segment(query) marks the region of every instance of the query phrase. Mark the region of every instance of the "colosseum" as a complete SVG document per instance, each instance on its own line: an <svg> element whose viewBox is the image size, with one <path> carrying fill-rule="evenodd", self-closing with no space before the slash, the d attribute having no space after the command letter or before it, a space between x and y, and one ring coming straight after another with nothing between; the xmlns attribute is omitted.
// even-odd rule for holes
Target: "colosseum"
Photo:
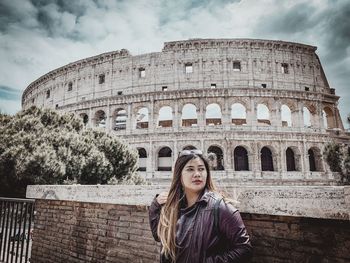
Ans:
<svg viewBox="0 0 350 263"><path fill-rule="evenodd" d="M184 149L200 149L210 158L215 180L238 182L245 184L253 183L276 184L307 184L330 185L336 184L339 178L330 171L322 153L327 142L334 141L348 144L350 136L344 129L337 106L339 97L329 85L314 46L281 41L244 39L192 39L183 41L166 42L161 52L132 56L127 49L106 53L77 61L54 70L37 79L26 88L22 97L22 108L27 108L32 105L51 108L66 112L74 112L80 116L87 127L100 127L120 137L139 151L139 174L154 182L165 182L171 177L172 166L179 152Z"/></svg>

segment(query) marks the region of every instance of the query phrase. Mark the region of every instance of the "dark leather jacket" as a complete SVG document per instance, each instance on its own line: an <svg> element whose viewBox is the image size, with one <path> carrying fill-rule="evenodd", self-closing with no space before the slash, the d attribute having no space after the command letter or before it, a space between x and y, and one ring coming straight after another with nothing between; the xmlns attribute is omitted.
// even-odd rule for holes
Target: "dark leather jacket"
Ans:
<svg viewBox="0 0 350 263"><path fill-rule="evenodd" d="M176 243L179 247L176 251L176 263L208 263L231 262L248 262L252 254L252 247L245 227L238 210L231 205L225 202L221 202L218 210L219 212L218 231L215 231L214 222L214 205L219 195L209 191L205 191L201 198L191 207L180 209L180 215L177 222ZM159 220L161 205L160 206L155 197L149 208L149 217L151 229L154 239L159 242L160 240L157 234L157 228ZM161 263L171 262L161 255Z"/></svg>

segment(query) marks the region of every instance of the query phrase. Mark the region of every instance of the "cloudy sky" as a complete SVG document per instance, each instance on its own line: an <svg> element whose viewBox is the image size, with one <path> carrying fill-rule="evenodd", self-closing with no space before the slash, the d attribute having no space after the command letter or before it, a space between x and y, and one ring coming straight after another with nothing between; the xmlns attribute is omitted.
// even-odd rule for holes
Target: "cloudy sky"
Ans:
<svg viewBox="0 0 350 263"><path fill-rule="evenodd" d="M292 41L318 46L317 52L320 58L331 86L336 89L336 94L340 96L339 108L345 125L347 115L350 111L350 18L350 0L345 0L0 0L0 111L11 114L17 112L21 107L21 93L34 80L51 70L80 59L106 52L126 48L134 55L151 52L160 52L165 41L180 40L191 38L253 38Z"/></svg>

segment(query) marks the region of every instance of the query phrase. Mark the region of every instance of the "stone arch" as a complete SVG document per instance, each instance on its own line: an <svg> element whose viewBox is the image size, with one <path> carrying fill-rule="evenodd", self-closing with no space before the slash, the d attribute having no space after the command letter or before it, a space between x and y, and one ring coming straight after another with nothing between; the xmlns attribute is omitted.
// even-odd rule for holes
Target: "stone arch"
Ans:
<svg viewBox="0 0 350 263"><path fill-rule="evenodd" d="M240 145L234 148L234 170L237 171L249 171L249 163L248 152L246 148Z"/></svg>
<svg viewBox="0 0 350 263"><path fill-rule="evenodd" d="M89 117L88 114L84 113L80 113L79 116L82 120L85 127L87 125L89 121Z"/></svg>
<svg viewBox="0 0 350 263"><path fill-rule="evenodd" d="M207 152L208 154L208 159L210 163L213 170L224 170L224 156L222 148L216 145L212 145L208 148Z"/></svg>
<svg viewBox="0 0 350 263"><path fill-rule="evenodd" d="M271 125L270 116L270 111L269 107L265 104L260 103L260 104L257 105L257 120L258 124L269 125Z"/></svg>
<svg viewBox="0 0 350 263"><path fill-rule="evenodd" d="M139 107L136 114L136 121L135 119L136 125L136 129L147 129L149 126L149 111L147 107Z"/></svg>
<svg viewBox="0 0 350 263"><path fill-rule="evenodd" d="M184 147L183 146L182 150L191 150L198 149L194 146L192 145L188 145Z"/></svg>
<svg viewBox="0 0 350 263"><path fill-rule="evenodd" d="M138 152L139 159L138 166L139 166L138 171L146 171L147 163L147 153L145 148L139 147L137 148Z"/></svg>
<svg viewBox="0 0 350 263"><path fill-rule="evenodd" d="M323 169L322 158L322 154L319 148L317 147L310 147L308 151L309 170L312 172L314 171L317 172L321 172L325 169Z"/></svg>
<svg viewBox="0 0 350 263"><path fill-rule="evenodd" d="M95 123L94 123L96 127L100 127L105 128L106 126L106 121L107 117L105 112L103 110L99 110L95 113L94 117L95 115Z"/></svg>
<svg viewBox="0 0 350 263"><path fill-rule="evenodd" d="M171 171L172 167L172 151L170 147L167 146L161 147L158 152L158 161L157 168L158 166L158 171Z"/></svg>
<svg viewBox="0 0 350 263"><path fill-rule="evenodd" d="M231 109L232 109L232 105L236 104L240 104L246 109L246 113L248 111L250 111L250 103L247 99L234 97L235 98L232 98L228 100L228 104L231 105Z"/></svg>
<svg viewBox="0 0 350 263"><path fill-rule="evenodd" d="M316 122L317 114L317 108L312 104L305 104L303 107L303 121L304 127L314 127Z"/></svg>
<svg viewBox="0 0 350 263"><path fill-rule="evenodd" d="M127 118L128 120L127 111L123 108L118 108L114 111L113 118L114 122L113 125L113 129L117 131L118 130L125 130L126 128Z"/></svg>
<svg viewBox="0 0 350 263"><path fill-rule="evenodd" d="M206 107L205 115L206 125L211 126L221 125L222 123L222 114L221 109L219 104L215 103L210 103L212 104L208 104Z"/></svg>
<svg viewBox="0 0 350 263"><path fill-rule="evenodd" d="M276 164L275 164L274 160L273 151L270 146L265 146L261 148L260 153L261 167L261 171L275 171Z"/></svg>
<svg viewBox="0 0 350 263"><path fill-rule="evenodd" d="M246 107L240 103L235 103L231 105L231 120L232 124L237 125L243 125L247 123L246 119L247 113Z"/></svg>
<svg viewBox="0 0 350 263"><path fill-rule="evenodd" d="M163 106L159 109L158 116L158 127L162 127L164 128L168 127L172 127L173 123L173 112L172 107L168 106Z"/></svg>
<svg viewBox="0 0 350 263"><path fill-rule="evenodd" d="M335 118L334 113L331 107L327 106L323 108L323 118L326 130L327 129L337 128L336 127L335 122Z"/></svg>
<svg viewBox="0 0 350 263"><path fill-rule="evenodd" d="M284 104L281 107L281 115L282 127L291 127L292 125L292 114L291 110L288 105Z"/></svg>
<svg viewBox="0 0 350 263"><path fill-rule="evenodd" d="M289 147L286 150L286 163L287 171L296 171L296 164L294 151Z"/></svg>
<svg viewBox="0 0 350 263"><path fill-rule="evenodd" d="M191 103L188 103L183 106L181 116L181 125L184 127L198 126L198 120L197 109L195 105Z"/></svg>

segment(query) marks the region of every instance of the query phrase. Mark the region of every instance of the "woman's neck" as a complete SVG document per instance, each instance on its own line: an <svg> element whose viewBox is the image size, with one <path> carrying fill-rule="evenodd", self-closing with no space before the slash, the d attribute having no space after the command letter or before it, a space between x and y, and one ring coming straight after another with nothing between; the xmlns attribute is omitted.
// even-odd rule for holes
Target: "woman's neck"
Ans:
<svg viewBox="0 0 350 263"><path fill-rule="evenodd" d="M187 207L191 207L198 199L199 195L198 193L186 193L185 196L186 194Z"/></svg>

